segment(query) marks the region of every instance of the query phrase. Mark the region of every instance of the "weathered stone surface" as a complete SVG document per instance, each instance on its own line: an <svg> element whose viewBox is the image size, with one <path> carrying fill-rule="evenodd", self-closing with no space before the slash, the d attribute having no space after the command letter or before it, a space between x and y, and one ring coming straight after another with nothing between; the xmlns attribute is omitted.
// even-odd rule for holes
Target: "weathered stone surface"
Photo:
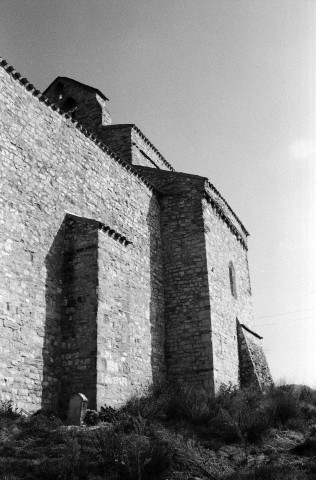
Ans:
<svg viewBox="0 0 316 480"><path fill-rule="evenodd" d="M251 355L250 369L265 382L266 377L262 351L246 338L244 348L238 349L236 321L252 327L251 293L247 256L247 232L227 203L205 178L176 172L135 125L111 126L104 95L92 88L63 77L50 86L45 93L69 114L64 116L28 85L24 86L0 65L0 169L0 260L2 280L0 286L0 373L1 399L12 399L18 407L33 410L43 407L66 407L71 396L81 390L89 399L89 408L99 408L102 404L118 405L153 382L157 383L166 379L202 384L211 392L222 383L238 383L241 355ZM232 263L234 267L234 293L232 287ZM64 87L57 86L61 79Z"/></svg>
<svg viewBox="0 0 316 480"><path fill-rule="evenodd" d="M71 396L69 401L69 405L68 407L66 425L75 425L79 426L82 425L84 418L86 414L88 401L87 397L81 393L76 394Z"/></svg>
<svg viewBox="0 0 316 480"><path fill-rule="evenodd" d="M95 379L94 390L97 382L97 339L98 298L100 298L100 316L106 314L107 294L99 283L99 236L106 235L97 229L94 240L89 220L109 227L121 235L116 241L114 235L108 239L109 256L114 246L119 251L118 258L125 255L129 266L128 281L131 287L117 288L111 295L117 295L116 310L108 313L110 329L115 330L115 317L126 315L124 322L135 324L137 338L129 337L129 344L138 345L138 357L129 354L129 363L123 361L125 348L117 356L116 342L123 343L113 337L113 351L120 362L120 377L111 380L124 395L112 399L113 403L120 403L133 393L140 391L146 383L152 381L153 371L159 371L160 378L165 376L164 359L163 288L161 257L159 251L160 231L159 206L156 194L137 175L132 173L88 138L68 120L42 103L7 73L0 67L0 94L1 108L11 123L0 123L1 149L1 206L0 215L1 229L0 244L2 281L0 287L0 314L9 324L3 328L1 339L1 398L12 397L18 406L27 409L37 409L43 406L67 405L69 398L62 398L61 384L69 395L81 390L89 395L89 407L95 408L96 393L82 388L78 377ZM66 233L68 211L82 219L84 231L78 228L69 240ZM120 265L112 263L112 274L115 279L125 275ZM73 241L76 251L73 259L70 245ZM15 359L18 364L13 368L10 359ZM123 237L130 241L128 245L120 241ZM153 366L154 358L159 358L158 364ZM112 285L107 276L109 293ZM131 378L130 370L138 372ZM128 379L129 390L124 386Z"/></svg>
<svg viewBox="0 0 316 480"><path fill-rule="evenodd" d="M240 378L241 384L245 386L256 385L261 388L271 385L273 383L269 368L261 344L261 337L244 325L237 321L238 346L239 350L240 368Z"/></svg>

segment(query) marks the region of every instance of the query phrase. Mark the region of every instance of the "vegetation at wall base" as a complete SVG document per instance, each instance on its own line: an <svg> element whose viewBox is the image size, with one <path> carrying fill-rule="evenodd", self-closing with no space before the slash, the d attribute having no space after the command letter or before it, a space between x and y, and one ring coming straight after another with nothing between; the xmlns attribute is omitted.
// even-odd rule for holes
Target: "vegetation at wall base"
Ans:
<svg viewBox="0 0 316 480"><path fill-rule="evenodd" d="M147 395L140 398L133 398L118 410L105 406L98 412L88 410L85 427L67 427L55 413L42 410L27 416L18 413L11 401L0 404L0 480L167 480L211 479L216 480L287 480L316 478L316 391L303 386L283 385L262 392L252 387L240 390L230 386L223 386L216 397L210 397L203 389L191 388L185 385L167 386L148 389Z"/></svg>

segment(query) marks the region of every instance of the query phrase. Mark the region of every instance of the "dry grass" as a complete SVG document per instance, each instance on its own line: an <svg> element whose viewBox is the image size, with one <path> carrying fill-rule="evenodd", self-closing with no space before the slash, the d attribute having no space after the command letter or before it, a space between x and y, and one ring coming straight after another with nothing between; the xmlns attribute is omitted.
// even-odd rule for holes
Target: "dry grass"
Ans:
<svg viewBox="0 0 316 480"><path fill-rule="evenodd" d="M282 386L272 388L264 394L253 388L238 390L230 386L222 388L216 398L208 396L203 389L193 389L186 386L179 386L172 389L168 387L150 390L141 398L134 398L118 411L104 407L100 415L90 414L91 418L97 418L97 422L104 420L109 423L99 425L95 430L81 429L73 430L63 427L61 420L50 412L41 412L24 418L16 412L12 404L8 402L0 406L0 480L141 480L173 478L181 478L181 472L188 472L200 478L210 478L214 480L224 477L219 468L206 467L209 455L216 457L218 448L234 443L247 454L253 444L258 449L271 429L287 429L307 432L309 424L315 421L316 393L312 390L304 387ZM261 480L280 479L291 480L303 478L296 469L283 466L269 465L250 471L235 470L234 476L225 478L231 480ZM309 457L316 452L315 439L311 437L293 452L296 456Z"/></svg>

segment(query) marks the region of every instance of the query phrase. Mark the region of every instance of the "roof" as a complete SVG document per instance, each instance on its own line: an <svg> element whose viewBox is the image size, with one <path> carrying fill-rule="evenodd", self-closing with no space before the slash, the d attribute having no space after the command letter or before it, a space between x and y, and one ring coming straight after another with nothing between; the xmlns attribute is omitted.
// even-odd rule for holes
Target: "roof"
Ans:
<svg viewBox="0 0 316 480"><path fill-rule="evenodd" d="M46 89L43 93L45 96L46 94L46 92L58 81L66 80L66 81L77 84L78 85L84 89L97 93L102 99L108 101L109 99L99 90L95 88L68 77L60 76L58 76Z"/></svg>

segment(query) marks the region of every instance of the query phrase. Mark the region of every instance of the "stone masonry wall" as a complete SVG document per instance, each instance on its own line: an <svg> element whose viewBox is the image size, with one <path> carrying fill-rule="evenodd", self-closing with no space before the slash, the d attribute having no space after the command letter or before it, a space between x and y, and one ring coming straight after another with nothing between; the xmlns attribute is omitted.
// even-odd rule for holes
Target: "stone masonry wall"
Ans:
<svg viewBox="0 0 316 480"><path fill-rule="evenodd" d="M165 380L164 338L164 316L162 282L161 241L159 231L155 228L151 228L155 221L148 218L149 226L149 234L144 241L146 248L143 260L145 264L150 258L150 268L144 275L133 268L135 251L133 244L124 245L108 231L99 230L99 298L98 321L98 390L97 407L100 408L105 403L112 406L122 404L131 391L140 392L142 387ZM155 218L159 218L159 212L157 206L152 209L151 213ZM146 285L151 285L151 290L146 289Z"/></svg>
<svg viewBox="0 0 316 480"><path fill-rule="evenodd" d="M256 385L260 388L266 387L272 384L273 382L261 343L261 338L238 321L237 322L237 327L240 367L240 382L242 386Z"/></svg>
<svg viewBox="0 0 316 480"><path fill-rule="evenodd" d="M111 119L110 114L106 107L107 99L99 94L97 90L66 77L58 77L44 92L45 96L62 110L68 111L70 107L72 117L74 118L91 131L92 131L101 126L105 126L111 124ZM68 109L67 106L67 102L69 103L69 98L75 101L74 105L68 104Z"/></svg>
<svg viewBox="0 0 316 480"><path fill-rule="evenodd" d="M65 221L65 228L63 262L62 295L61 338L61 390L59 396L60 407L65 410L68 405L67 401L73 394L84 391L91 405L96 404L96 373L97 337L98 287L99 283L98 272L98 222L67 214Z"/></svg>
<svg viewBox="0 0 316 480"><path fill-rule="evenodd" d="M244 246L247 250L247 238L249 234L241 222L236 215L213 185L209 183L208 179L205 179L205 197L214 210L218 213L220 217L229 228L230 230Z"/></svg>
<svg viewBox="0 0 316 480"><path fill-rule="evenodd" d="M239 385L239 363L236 319L240 318L246 324L252 327L252 310L251 293L247 254L245 229L223 199L213 189L205 178L176 172L166 174L153 169L139 167L142 172L159 191L163 193L162 206L163 244L165 271L165 281L167 349L167 363L169 376L189 376L190 369L199 373L194 377L204 376L204 384L207 385L207 378L214 377L214 389L218 389L222 383ZM230 261L234 265L236 280L236 299L232 293L230 283L229 268Z"/></svg>
<svg viewBox="0 0 316 480"><path fill-rule="evenodd" d="M75 127L72 121L45 105L33 90L25 87L0 66L0 133L1 203L0 260L2 279L0 286L1 351L0 364L1 399L12 398L17 406L32 410L40 408L43 404L43 391L53 385L56 390L60 389L60 359L55 354L61 341L61 327L63 292L63 271L64 223L67 212L85 218L95 220L109 226L131 241L130 276L138 290L144 294L139 299L144 304L135 311L132 301L130 305L130 322L142 322L144 340L151 338L152 344L143 345L144 351L149 350L162 359L163 333L161 329L152 327L163 311L163 298L160 257L152 254L155 248L153 238L160 238L159 207L156 195L138 175L123 165ZM143 369L146 379L152 376L152 365L146 360ZM156 268L153 283L157 291L152 295L152 286L148 281L153 264ZM129 394L141 387L139 377L136 377Z"/></svg>
<svg viewBox="0 0 316 480"><path fill-rule="evenodd" d="M166 354L167 374L170 381L186 381L198 385L204 385L209 392L214 391L213 378L213 360L211 330L211 318L209 292L202 200L204 196L204 187L205 179L198 176L172 172L167 172L139 167L142 172L163 195L161 199L161 211L165 296L166 340Z"/></svg>
<svg viewBox="0 0 316 480"><path fill-rule="evenodd" d="M131 158L132 147L131 132L131 125L111 125L104 128L98 130L98 135L102 140L109 148L112 151L127 163L132 163Z"/></svg>
<svg viewBox="0 0 316 480"><path fill-rule="evenodd" d="M98 135L107 146L115 153L125 160L125 161L134 165L173 171L173 169L170 164L166 161L158 151L136 126L132 124L121 124L117 125L110 125L106 127L103 127L98 130Z"/></svg>
<svg viewBox="0 0 316 480"><path fill-rule="evenodd" d="M152 145L137 127L134 127L131 132L132 144L132 161L133 165L147 166L153 168L157 168L163 170L167 170L171 171L174 169L165 160L160 154Z"/></svg>
<svg viewBox="0 0 316 480"><path fill-rule="evenodd" d="M250 280L248 267L247 250L237 235L223 219L220 211L216 210L208 198L204 198L203 205L207 258L212 324L212 334L215 388L218 389L221 383L239 385L239 365L236 323L237 318L251 327L253 321ZM236 297L232 293L230 284L229 265L231 261L235 269Z"/></svg>

